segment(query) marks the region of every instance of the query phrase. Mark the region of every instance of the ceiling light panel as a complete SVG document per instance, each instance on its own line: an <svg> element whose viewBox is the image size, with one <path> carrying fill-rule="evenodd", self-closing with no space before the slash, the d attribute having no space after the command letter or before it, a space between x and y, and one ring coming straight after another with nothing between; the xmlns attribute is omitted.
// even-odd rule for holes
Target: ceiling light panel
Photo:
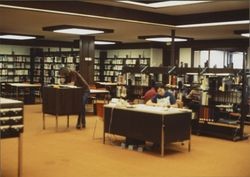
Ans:
<svg viewBox="0 0 250 177"><path fill-rule="evenodd" d="M115 42L107 41L94 41L94 44L99 45L110 45L115 44Z"/></svg>
<svg viewBox="0 0 250 177"><path fill-rule="evenodd" d="M148 7L154 8L171 7L176 6L187 5L200 3L211 2L209 1L166 1L158 2L150 3L146 3L131 1L118 1L120 2L130 4L143 6Z"/></svg>
<svg viewBox="0 0 250 177"><path fill-rule="evenodd" d="M69 28L67 29L61 29L55 30L52 32L63 33L70 34L83 35L98 34L104 33L105 32L100 30L84 29L73 28Z"/></svg>
<svg viewBox="0 0 250 177"><path fill-rule="evenodd" d="M250 33L242 33L241 36L246 37L250 38L248 37L250 37Z"/></svg>
<svg viewBox="0 0 250 177"><path fill-rule="evenodd" d="M145 40L149 41L164 42L171 42L172 40L172 38L168 37L158 37L156 38L146 38ZM175 38L174 41L176 42L180 42L187 41L187 39L179 38Z"/></svg>
<svg viewBox="0 0 250 177"><path fill-rule="evenodd" d="M36 39L36 37L32 36L18 35L4 34L6 35L0 35L0 39L5 39L20 40L25 40Z"/></svg>

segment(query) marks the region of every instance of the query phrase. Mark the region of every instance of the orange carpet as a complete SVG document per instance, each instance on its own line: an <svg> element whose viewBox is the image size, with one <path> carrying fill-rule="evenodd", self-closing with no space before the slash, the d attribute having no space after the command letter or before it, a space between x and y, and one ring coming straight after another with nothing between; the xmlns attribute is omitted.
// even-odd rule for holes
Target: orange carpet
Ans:
<svg viewBox="0 0 250 177"><path fill-rule="evenodd" d="M192 135L192 147L191 152L187 152L187 143L183 146L178 143L171 145L167 149L165 157L162 158L158 152L152 152L148 151L140 152L123 149L119 146L119 138L115 136L109 136L106 144L102 144L102 121L98 121L96 136L98 139L93 140L92 137L96 117L91 115L87 116L87 127L83 130L75 130L76 117L71 116L70 123L70 128L66 129L66 117L60 117L59 122L59 130L55 132L55 118L51 116L47 116L46 123L47 129L42 131L42 120L41 105L32 105L30 106L25 106L25 130L23 136L23 177L106 177L150 177L155 176L159 177L174 176L202 176L206 177L215 176L250 176L250 140L237 142L201 136ZM1 140L1 177L13 177L17 176L17 139L10 139L6 140ZM250 128L247 126L245 132L250 133Z"/></svg>

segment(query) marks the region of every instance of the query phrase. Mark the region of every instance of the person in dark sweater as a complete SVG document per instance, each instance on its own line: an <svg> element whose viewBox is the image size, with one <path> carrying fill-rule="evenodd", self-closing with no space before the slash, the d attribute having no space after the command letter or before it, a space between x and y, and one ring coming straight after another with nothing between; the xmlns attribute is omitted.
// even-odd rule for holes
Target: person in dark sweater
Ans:
<svg viewBox="0 0 250 177"><path fill-rule="evenodd" d="M81 113L82 114L79 114L76 127L78 129L87 127L86 126L85 113L85 105L87 102L88 98L90 94L90 89L88 84L85 79L81 76L81 74L76 71L70 69L66 67L62 67L59 71L60 76L63 78L64 78L64 83L61 84L64 84L73 85L78 87L82 87L84 91L83 98L83 109Z"/></svg>
<svg viewBox="0 0 250 177"><path fill-rule="evenodd" d="M157 86L155 88L157 92L157 94L152 98L146 102L147 105L158 106L170 106L171 104L171 107L177 107L176 100L172 93L169 92L165 90L164 85L160 84L157 84Z"/></svg>

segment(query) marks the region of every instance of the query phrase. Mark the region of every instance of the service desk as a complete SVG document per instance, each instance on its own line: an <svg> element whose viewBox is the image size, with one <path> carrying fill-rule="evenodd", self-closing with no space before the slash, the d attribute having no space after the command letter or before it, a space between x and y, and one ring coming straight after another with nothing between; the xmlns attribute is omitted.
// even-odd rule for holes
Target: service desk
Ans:
<svg viewBox="0 0 250 177"><path fill-rule="evenodd" d="M189 140L188 146L189 152L191 147L191 111L186 109L156 107L144 105L135 105L135 107L119 107L115 105L109 104L104 106L105 111L104 116L104 122L103 143L105 143L105 133L115 134L144 141L148 141L153 142L160 145L161 149L161 155L164 156L164 150L165 144L175 142L182 142L186 140Z"/></svg>
<svg viewBox="0 0 250 177"><path fill-rule="evenodd" d="M47 87L43 87L43 102L42 106L43 116L43 129L45 129L45 114L51 114L56 116L56 128L58 128L58 116L61 115L67 115L67 127L69 127L69 115L77 115L81 113L83 107L83 103L82 100L84 92L83 88L61 88Z"/></svg>
<svg viewBox="0 0 250 177"><path fill-rule="evenodd" d="M0 97L0 144L3 139L16 138L18 138L18 177L22 176L22 135L24 127L23 122L23 102L19 101Z"/></svg>

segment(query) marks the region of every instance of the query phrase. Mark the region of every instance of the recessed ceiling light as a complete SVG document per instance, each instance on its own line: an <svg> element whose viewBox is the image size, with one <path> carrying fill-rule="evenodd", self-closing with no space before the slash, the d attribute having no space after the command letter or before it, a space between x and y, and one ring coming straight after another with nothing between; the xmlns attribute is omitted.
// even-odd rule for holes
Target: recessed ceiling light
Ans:
<svg viewBox="0 0 250 177"><path fill-rule="evenodd" d="M149 41L164 42L171 42L172 40L172 38L170 37L155 37L157 38L151 37L153 38L146 38L145 40ZM187 41L187 39L181 38L175 38L174 41L176 42Z"/></svg>
<svg viewBox="0 0 250 177"><path fill-rule="evenodd" d="M126 3L130 4L143 6L147 7L156 8L166 7L177 6L184 5L195 4L200 3L209 2L211 1L165 1L159 2L147 3L149 2L145 3L132 1L120 1L118 2Z"/></svg>
<svg viewBox="0 0 250 177"><path fill-rule="evenodd" d="M110 29L93 28L80 26L68 25L59 25L55 26L43 27L43 30L46 31L52 31L58 33L74 34L77 35L90 35L95 34L110 33L114 31Z"/></svg>
<svg viewBox="0 0 250 177"><path fill-rule="evenodd" d="M108 45L117 44L115 42L107 41L94 41L94 44L99 45Z"/></svg>
<svg viewBox="0 0 250 177"><path fill-rule="evenodd" d="M204 23L194 24L178 25L176 27L186 28L193 27L199 27L214 26L229 25L245 24L249 24L250 22L249 20L243 20L239 21L232 21L220 22Z"/></svg>
<svg viewBox="0 0 250 177"><path fill-rule="evenodd" d="M19 40L25 40L36 39L36 37L34 36L18 35L10 34L4 34L0 35L1 40L2 39L6 39Z"/></svg>
<svg viewBox="0 0 250 177"><path fill-rule="evenodd" d="M242 33L241 36L248 37L249 38L250 37L250 33Z"/></svg>
<svg viewBox="0 0 250 177"><path fill-rule="evenodd" d="M63 29L55 30L52 32L63 33L69 34L84 35L97 34L104 33L104 31L96 30L84 29L71 28L67 29Z"/></svg>

